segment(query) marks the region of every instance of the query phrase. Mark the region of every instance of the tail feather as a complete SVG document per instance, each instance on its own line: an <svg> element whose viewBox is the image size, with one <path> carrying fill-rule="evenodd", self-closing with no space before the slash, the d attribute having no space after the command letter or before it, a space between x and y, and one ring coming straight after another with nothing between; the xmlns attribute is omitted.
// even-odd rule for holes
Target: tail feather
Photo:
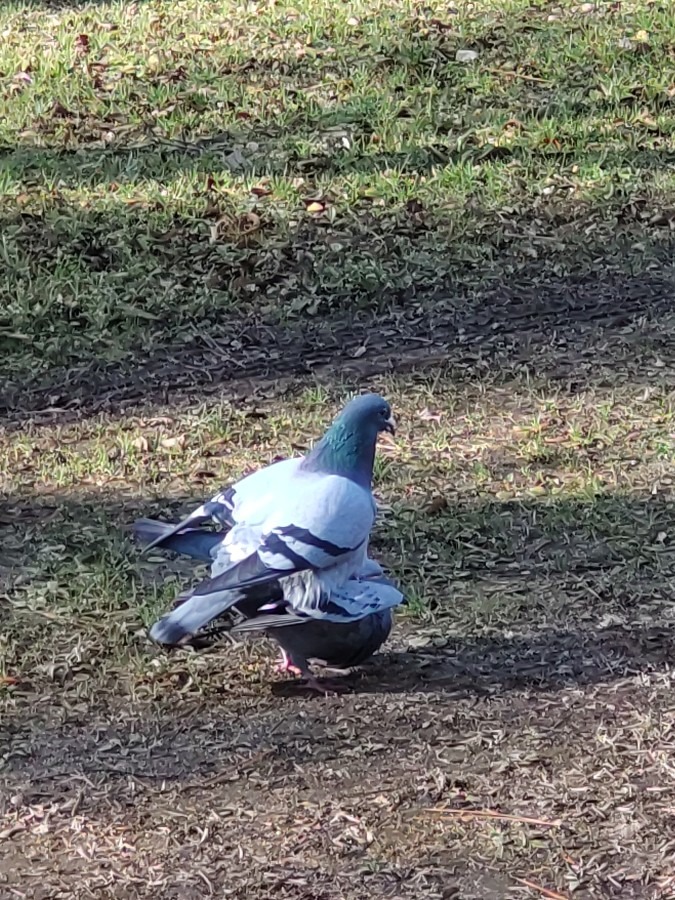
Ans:
<svg viewBox="0 0 675 900"><path fill-rule="evenodd" d="M232 627L231 632L234 635L264 631L272 628L276 628L307 624L308 619L290 614L268 614L245 620Z"/></svg>
<svg viewBox="0 0 675 900"><path fill-rule="evenodd" d="M196 509L176 525L167 525L166 531L162 534L157 534L151 542L144 548L143 553L146 553L155 546L161 544L168 546L167 541L180 532L212 522L216 523L229 529L235 524L233 516L236 492L234 486L224 489Z"/></svg>
<svg viewBox="0 0 675 900"><path fill-rule="evenodd" d="M157 621L150 630L149 635L152 640L165 645L175 646L183 643L212 621L234 606L242 597L241 593L232 591L227 596L223 593L211 596L192 596L182 602L169 613Z"/></svg>
<svg viewBox="0 0 675 900"><path fill-rule="evenodd" d="M139 542L144 545L143 553L160 544L164 548L177 553L208 562L213 562L213 552L223 539L223 535L214 532L204 531L197 528L192 528L177 534L173 525L156 520L144 518L136 521L133 527L134 535Z"/></svg>
<svg viewBox="0 0 675 900"><path fill-rule="evenodd" d="M173 525L167 524L165 530L161 533L156 534L152 540L143 548L142 554L145 554L158 545L168 546L168 542L172 537L185 530L206 524L212 521L212 514L214 505L210 500L200 506L184 519L178 523Z"/></svg>

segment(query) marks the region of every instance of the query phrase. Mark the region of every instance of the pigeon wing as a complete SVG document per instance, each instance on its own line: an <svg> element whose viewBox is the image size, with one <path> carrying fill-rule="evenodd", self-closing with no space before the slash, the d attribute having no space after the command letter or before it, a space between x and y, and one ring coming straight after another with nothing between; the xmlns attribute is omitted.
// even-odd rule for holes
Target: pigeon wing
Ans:
<svg viewBox="0 0 675 900"><path fill-rule="evenodd" d="M185 518L162 533L155 536L143 549L144 554L156 546L167 544L174 535L184 530L212 522L229 527L245 521L266 519L269 509L274 503L276 495L287 480L293 476L303 458L293 458L275 463L256 471L235 484L222 489L209 500L199 506Z"/></svg>

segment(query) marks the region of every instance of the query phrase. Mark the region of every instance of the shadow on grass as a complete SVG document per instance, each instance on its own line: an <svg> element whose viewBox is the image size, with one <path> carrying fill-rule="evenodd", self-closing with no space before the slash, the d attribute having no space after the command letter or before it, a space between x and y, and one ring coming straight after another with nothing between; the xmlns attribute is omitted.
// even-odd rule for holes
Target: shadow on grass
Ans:
<svg viewBox="0 0 675 900"><path fill-rule="evenodd" d="M439 648L438 641L403 652L382 652L353 675L344 677L345 700L356 702L364 695L432 696L447 704L495 699L519 709L529 701L536 709L538 693L545 696L544 704L556 696L600 684L617 693L646 678L669 676L675 657L675 626L615 626L600 628L590 626L585 630L546 631L528 636L452 639ZM180 698L155 700L152 713L139 704L128 704L129 728L138 737L146 730L155 734L154 752L117 759L108 746L119 738L121 750L130 740L118 719L120 712L116 707L107 712L93 701L81 723L75 715L59 739L77 758L76 770L83 774L105 772L162 779L220 770L220 763L214 758L213 747L201 746L195 738L202 731L223 742L223 748L242 737L241 726L228 707L248 708L248 728L256 731L269 725L270 721L290 715L288 727L299 702L303 711L304 728L323 718L324 700L320 695L307 693L299 683L275 681L253 692L249 684L217 688L216 681L227 681L227 669L221 666L225 654L213 651L209 690L205 693L180 691ZM3 724L9 735L22 735L29 724L18 711L7 715ZM5 773L20 772L24 765L21 756L4 768ZM84 738L87 720L98 722L95 736ZM104 732L107 739L103 758L95 748ZM192 706L191 722L186 720L182 706ZM274 697L292 706L269 706ZM66 774L68 769L44 773L44 777ZM180 745L191 746L191 753L180 753ZM175 769L162 765L171 758ZM44 752L57 752L54 745ZM176 661L175 672L183 669ZM414 635L414 625L406 633Z"/></svg>
<svg viewBox="0 0 675 900"><path fill-rule="evenodd" d="M494 162L516 165L519 171L537 167L544 171L553 166L565 171L583 156L584 164L611 172L620 172L628 166L634 172L642 172L646 189L651 187L652 177L673 163L674 153L666 147L660 149L631 144L619 151L600 146L600 134L597 149L574 145L564 148L484 145L470 141L456 150L456 136L423 145L412 142L402 150L386 152L369 151L333 152L328 148L310 157L288 148L279 162L280 150L291 136L298 141L309 141L324 129L350 128L349 110L345 110L345 121L334 111L338 125L302 120L281 130L258 122L254 127L191 140L163 139L150 135L147 140L134 145L102 148L98 146L50 149L26 144L0 146L5 161L19 182L48 185L57 181L61 189L74 191L87 187L116 191L127 182L131 172L139 184L159 179L168 184L185 174L217 181L224 176L247 183L259 179L302 177L310 194L315 177L382 174L394 171L402 176L423 176L446 166L471 166L479 186L483 167L487 171ZM234 149L254 142L264 140L268 152L248 157L233 153ZM570 190L571 185L560 182L559 191ZM672 208L664 211L664 221L672 216Z"/></svg>
<svg viewBox="0 0 675 900"><path fill-rule="evenodd" d="M432 622L403 621L393 636L409 645L407 652L385 653L347 681L357 693L429 693L468 697L515 691L552 691L668 671L675 656L675 630L670 609L675 552L666 540L674 506L670 497L606 493L594 499L473 503L451 506L440 519L420 512L413 535L390 524L373 542L373 555L390 560L403 585L426 591L425 602L434 609ZM19 596L41 596L41 585L55 592L53 637L46 639L46 657L53 639L55 652L66 652L75 635L63 636L71 616L82 630L77 642L95 641L101 666L121 650L99 640L100 603L107 609L111 627L122 610L127 630L135 631L133 604L141 605L156 573L161 581L169 569L145 563L141 573L137 548L124 542L125 531L136 516L175 506L175 501L153 501L152 507L135 498L121 503L108 499L41 501L25 495L7 499L0 510L5 533L2 566L9 579L8 596L16 590L11 585L25 565L31 576L20 579ZM231 649L227 643L205 651L204 685L227 677ZM21 668L23 614L14 620L17 668ZM172 576L190 582L192 563L171 564ZM273 689L284 694L298 693L294 685L278 684ZM142 640L134 651L144 655L149 649ZM167 656L180 668L181 653ZM422 558L432 555L437 562L415 562ZM395 536L395 547L387 542L389 532Z"/></svg>
<svg viewBox="0 0 675 900"><path fill-rule="evenodd" d="M550 225L551 252L532 261L524 251L533 243L546 244L547 234L531 236L527 210L506 224L499 210L483 214L473 245L465 234L457 244L442 229L435 234L411 221L409 212L402 206L393 212L395 226L367 216L342 233L343 249L330 249L330 231L318 223L303 223L273 252L262 242L231 236L216 246L193 225L176 223L168 245L158 233L155 252L145 254L149 269L127 279L134 306L124 299L116 272L143 258L132 238L123 253L105 237L121 227L106 216L83 217L81 233L65 251L60 237L29 217L20 227L18 242L26 256L21 282L32 285L35 302L14 313L11 300L0 342L10 360L34 360L33 372L7 373L0 388L0 413L20 422L43 410L50 416L112 411L127 403L168 402L182 392L235 394L269 389L286 378L355 378L431 365L456 368L459 378L479 379L487 370L507 374L528 367L576 386L655 380L672 383L675 280L670 239L661 229L624 228L612 243L574 236L563 250L556 242L556 226ZM67 256L79 273L81 294L72 296L67 311L38 303L38 294L64 287L50 275L50 267L62 267ZM578 253L579 269L567 271L567 252ZM382 280L370 283L362 277L375 266ZM139 218L131 232L140 235L149 228ZM642 239L639 254L632 259L632 242ZM466 257L466 247L478 246L473 259Z"/></svg>
<svg viewBox="0 0 675 900"><path fill-rule="evenodd" d="M380 693L447 693L457 697L488 697L510 691L536 691L553 692L574 687L578 688L597 683L613 683L656 673L667 674L675 661L675 623L649 626L628 624L603 628L591 625L585 630L548 631L517 637L502 636L447 640L440 648L437 642L408 651L389 654L371 662L372 673L367 670L361 678L351 676L351 685L357 694ZM279 686L282 693L289 689Z"/></svg>

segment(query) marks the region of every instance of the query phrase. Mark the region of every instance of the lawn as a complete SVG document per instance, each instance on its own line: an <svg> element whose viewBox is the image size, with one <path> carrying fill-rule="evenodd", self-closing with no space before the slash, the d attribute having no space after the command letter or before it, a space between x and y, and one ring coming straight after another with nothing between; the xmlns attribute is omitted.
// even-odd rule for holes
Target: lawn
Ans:
<svg viewBox="0 0 675 900"><path fill-rule="evenodd" d="M673 664L675 341L675 8L648 3L364 3L66 2L3 2L0 20L0 528L0 897L233 898L495 900L598 898L665 900L675 893L675 814ZM273 674L271 649L260 641L166 654L149 645L144 628L196 574L188 565L156 555L141 561L126 532L138 514L172 518L250 468L307 448L352 390L384 392L401 424L395 443L380 447L375 490L381 509L372 549L404 587L409 601L385 650L338 697L310 698Z"/></svg>

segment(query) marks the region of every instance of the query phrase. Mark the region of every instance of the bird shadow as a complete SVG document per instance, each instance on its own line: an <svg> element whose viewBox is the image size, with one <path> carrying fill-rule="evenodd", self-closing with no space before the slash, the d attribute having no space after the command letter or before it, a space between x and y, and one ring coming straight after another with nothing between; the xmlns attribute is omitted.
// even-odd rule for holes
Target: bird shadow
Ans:
<svg viewBox="0 0 675 900"><path fill-rule="evenodd" d="M662 625L641 626L613 625L589 630L546 631L531 635L474 637L465 639L440 637L421 645L379 654L341 679L345 692L358 694L444 693L458 697L485 696L511 691L551 691L603 682L612 682L670 668L675 657L675 629ZM295 696L308 692L300 682L282 682L272 685L272 693L278 696Z"/></svg>

